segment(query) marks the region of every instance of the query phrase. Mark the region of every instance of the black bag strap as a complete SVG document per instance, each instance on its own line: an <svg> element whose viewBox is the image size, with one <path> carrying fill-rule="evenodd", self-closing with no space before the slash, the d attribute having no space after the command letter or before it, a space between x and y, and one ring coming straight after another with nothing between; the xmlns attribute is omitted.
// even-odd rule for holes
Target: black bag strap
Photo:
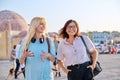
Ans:
<svg viewBox="0 0 120 80"><path fill-rule="evenodd" d="M48 37L46 37L46 39L48 47L48 53L50 53L50 45Z"/></svg>
<svg viewBox="0 0 120 80"><path fill-rule="evenodd" d="M81 39L83 43L86 48L87 54L90 60L90 62L92 62L92 58L91 54L88 49L87 44L86 44L84 39L83 36L80 36Z"/></svg>

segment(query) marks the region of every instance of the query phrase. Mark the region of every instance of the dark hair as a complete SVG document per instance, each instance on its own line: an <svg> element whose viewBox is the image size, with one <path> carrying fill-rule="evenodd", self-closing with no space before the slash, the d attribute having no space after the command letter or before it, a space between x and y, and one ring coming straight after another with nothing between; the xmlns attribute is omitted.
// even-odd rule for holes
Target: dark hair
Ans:
<svg viewBox="0 0 120 80"><path fill-rule="evenodd" d="M16 45L14 45L13 48L14 50L16 47Z"/></svg>
<svg viewBox="0 0 120 80"><path fill-rule="evenodd" d="M69 36L66 31L67 26L72 22L74 22L77 28L77 32L74 36L74 37L79 36L80 36L79 26L77 22L74 20L71 19L67 21L64 26L59 32L59 36L63 38L69 38Z"/></svg>
<svg viewBox="0 0 120 80"><path fill-rule="evenodd" d="M14 73L14 69L12 67L9 71L10 75L13 75Z"/></svg>

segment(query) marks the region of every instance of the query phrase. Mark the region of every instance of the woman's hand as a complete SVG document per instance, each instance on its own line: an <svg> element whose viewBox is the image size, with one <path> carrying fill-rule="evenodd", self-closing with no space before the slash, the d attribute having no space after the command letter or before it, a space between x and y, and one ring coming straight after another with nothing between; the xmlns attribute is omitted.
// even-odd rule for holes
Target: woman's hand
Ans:
<svg viewBox="0 0 120 80"><path fill-rule="evenodd" d="M95 67L95 65L90 65L88 66L87 67L87 68L91 68L93 71Z"/></svg>
<svg viewBox="0 0 120 80"><path fill-rule="evenodd" d="M28 51L24 51L24 52L21 57L20 59L20 63L23 64L27 56L28 57L33 57L34 55L32 52Z"/></svg>
<svg viewBox="0 0 120 80"><path fill-rule="evenodd" d="M41 54L42 58L41 56L42 61L45 61L46 58L50 58L51 56L51 54L49 53L45 53L47 52L42 51L42 56Z"/></svg>
<svg viewBox="0 0 120 80"><path fill-rule="evenodd" d="M72 71L68 69L64 67L65 68L62 68L65 73L68 74L68 72Z"/></svg>
<svg viewBox="0 0 120 80"><path fill-rule="evenodd" d="M57 59L58 64L67 75L69 71L72 71L68 69L64 66L64 64L61 60Z"/></svg>
<svg viewBox="0 0 120 80"><path fill-rule="evenodd" d="M30 51L24 51L24 56L27 57L33 57L35 55Z"/></svg>

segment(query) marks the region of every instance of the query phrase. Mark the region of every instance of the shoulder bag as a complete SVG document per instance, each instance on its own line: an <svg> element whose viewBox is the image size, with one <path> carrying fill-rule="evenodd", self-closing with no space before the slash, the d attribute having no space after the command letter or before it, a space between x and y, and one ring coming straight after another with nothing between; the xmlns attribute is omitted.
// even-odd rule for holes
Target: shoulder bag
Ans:
<svg viewBox="0 0 120 80"><path fill-rule="evenodd" d="M99 62L97 60L96 65L93 71L93 75L95 76L99 74L102 70L102 69ZM86 48L87 53L89 58L90 58L90 62L92 65L92 58L91 53L90 53L86 44L83 38L83 36L81 36L81 40L82 40Z"/></svg>

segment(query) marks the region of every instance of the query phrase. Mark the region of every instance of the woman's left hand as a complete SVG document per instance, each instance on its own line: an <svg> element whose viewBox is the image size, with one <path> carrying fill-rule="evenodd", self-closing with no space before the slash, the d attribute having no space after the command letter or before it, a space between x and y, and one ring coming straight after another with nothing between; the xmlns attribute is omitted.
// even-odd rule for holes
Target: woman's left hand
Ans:
<svg viewBox="0 0 120 80"><path fill-rule="evenodd" d="M95 67L95 65L90 65L88 66L87 67L87 68L91 68L93 71Z"/></svg>
<svg viewBox="0 0 120 80"><path fill-rule="evenodd" d="M45 53L47 52L42 51L42 56L41 54L42 58L41 56L42 61L45 61L45 59L50 57L51 56L50 53Z"/></svg>

